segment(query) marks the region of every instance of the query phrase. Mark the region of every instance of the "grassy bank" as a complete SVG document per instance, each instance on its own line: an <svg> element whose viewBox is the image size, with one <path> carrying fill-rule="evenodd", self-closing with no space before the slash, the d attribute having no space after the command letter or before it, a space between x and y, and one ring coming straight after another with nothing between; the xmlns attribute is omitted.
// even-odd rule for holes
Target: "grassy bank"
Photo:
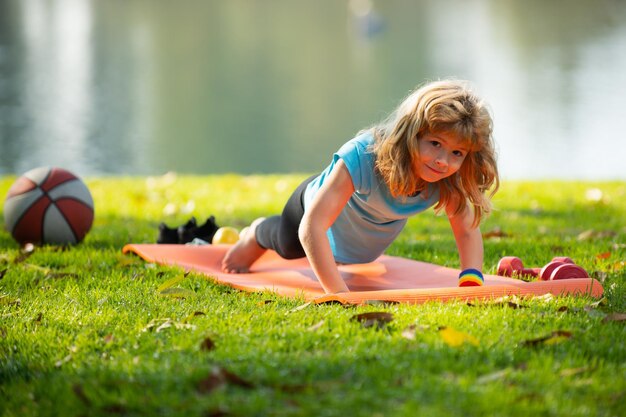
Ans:
<svg viewBox="0 0 626 417"><path fill-rule="evenodd" d="M213 213L220 225L242 227L256 217L277 212L302 176L216 177L178 177L170 175L156 178L94 178L87 181L96 203L96 220L84 243L71 248L41 247L25 255L6 231L0 231L0 416L178 415L183 416L528 416L623 416L626 397L626 332L622 314L626 312L626 183L506 182L494 202L497 210L485 223L485 270L492 273L500 256L518 255L530 266L540 266L556 255L569 255L604 284L604 299L547 297L473 304L373 305L347 308L339 305L306 306L302 300L281 298L269 293L244 293L215 283L205 277L176 269L150 265L120 252L124 243L155 242L160 221L179 226L193 215L201 221ZM388 253L458 268L458 258L446 218L428 212L414 218ZM362 312L391 312L392 321L368 327L354 317ZM0 178L0 196L4 196L14 178ZM161 291L167 286L179 289L168 295Z"/></svg>

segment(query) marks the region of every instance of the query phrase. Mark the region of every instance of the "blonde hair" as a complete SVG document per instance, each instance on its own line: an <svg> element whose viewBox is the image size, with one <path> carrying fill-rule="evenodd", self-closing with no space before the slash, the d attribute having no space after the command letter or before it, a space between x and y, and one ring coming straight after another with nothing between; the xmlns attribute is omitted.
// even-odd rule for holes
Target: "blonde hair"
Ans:
<svg viewBox="0 0 626 417"><path fill-rule="evenodd" d="M449 204L456 204L454 215L466 210L469 201L474 212L474 226L478 225L484 216L491 212L490 198L494 195L499 186L499 180L492 134L492 119L486 106L468 87L467 82L454 80L443 80L426 84L411 93L384 122L371 128L375 138L375 142L372 149L376 156L376 168L383 178L394 197L409 196L425 189L428 184L414 173L413 164L419 156L418 139L428 133L453 133L469 151L464 160L460 169L453 175L437 182L440 198L434 210L440 211Z"/></svg>

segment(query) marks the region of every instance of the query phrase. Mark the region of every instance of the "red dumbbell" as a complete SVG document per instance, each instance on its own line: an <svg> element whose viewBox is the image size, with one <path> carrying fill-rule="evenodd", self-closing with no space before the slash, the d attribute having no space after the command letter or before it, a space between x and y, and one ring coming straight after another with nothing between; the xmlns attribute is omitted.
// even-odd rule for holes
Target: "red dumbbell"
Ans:
<svg viewBox="0 0 626 417"><path fill-rule="evenodd" d="M541 270L538 268L524 268L523 262L520 258L511 256L507 256L500 259L497 266L497 274L499 275L508 277L526 275L533 276L537 276Z"/></svg>
<svg viewBox="0 0 626 417"><path fill-rule="evenodd" d="M563 263L555 268L551 273L549 279L552 280L566 279L577 278L588 278L589 276L586 270L579 266L575 264Z"/></svg>
<svg viewBox="0 0 626 417"><path fill-rule="evenodd" d="M562 279L577 277L588 277L586 271L579 266L575 265L571 259L567 257L556 257L549 263L542 268L524 268L522 261L516 257L503 257L499 262L497 267L498 275L507 276L520 276L524 275L538 277L543 280Z"/></svg>

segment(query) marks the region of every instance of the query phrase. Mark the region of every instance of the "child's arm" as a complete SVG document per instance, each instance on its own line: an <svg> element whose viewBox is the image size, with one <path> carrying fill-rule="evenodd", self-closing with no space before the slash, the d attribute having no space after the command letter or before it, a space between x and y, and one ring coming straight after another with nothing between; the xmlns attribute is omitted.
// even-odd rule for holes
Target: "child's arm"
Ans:
<svg viewBox="0 0 626 417"><path fill-rule="evenodd" d="M456 206L454 201L446 207L446 211L456 242L459 253L461 266L461 270L474 269L482 272L483 262L483 245L482 236L479 227L474 227L473 222L474 218L472 210L467 206L464 211L455 215L454 213Z"/></svg>
<svg viewBox="0 0 626 417"><path fill-rule="evenodd" d="M303 216L299 229L299 237L308 259L316 276L319 280L326 293L336 293L349 291L337 268L327 235L327 230L334 222L354 191L352 180L347 168L342 160L340 159L319 191L312 202L311 206Z"/></svg>

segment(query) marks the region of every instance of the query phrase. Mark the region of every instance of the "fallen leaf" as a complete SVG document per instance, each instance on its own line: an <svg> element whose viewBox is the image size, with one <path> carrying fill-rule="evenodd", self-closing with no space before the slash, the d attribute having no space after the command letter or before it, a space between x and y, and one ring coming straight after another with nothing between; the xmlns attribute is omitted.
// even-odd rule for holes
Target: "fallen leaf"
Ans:
<svg viewBox="0 0 626 417"><path fill-rule="evenodd" d="M597 259L607 259L611 256L611 252L609 251L610 252L606 252L598 254L596 256Z"/></svg>
<svg viewBox="0 0 626 417"><path fill-rule="evenodd" d="M55 367L58 368L62 367L65 363L69 362L72 358L72 354L70 353L65 357L55 362Z"/></svg>
<svg viewBox="0 0 626 417"><path fill-rule="evenodd" d="M517 297L504 296L499 298L494 299L476 303L474 302L467 302L467 305L471 307L489 306L494 305L498 306L499 305L509 307L514 309L523 308L527 308L519 303L519 298Z"/></svg>
<svg viewBox="0 0 626 417"><path fill-rule="evenodd" d="M306 302L308 303L303 304L288 311L287 314L292 313L303 310L309 307L312 303L313 302Z"/></svg>
<svg viewBox="0 0 626 417"><path fill-rule="evenodd" d="M154 330L158 333L168 328L174 327L176 329L188 329L192 330L196 328L196 326L190 324L174 322L172 321L166 321Z"/></svg>
<svg viewBox="0 0 626 417"><path fill-rule="evenodd" d="M616 262L609 266L615 272L619 272L626 267L626 261L618 261L620 262Z"/></svg>
<svg viewBox="0 0 626 417"><path fill-rule="evenodd" d="M319 322L307 328L307 331L315 331L322 327L323 326L325 322L324 320L320 320Z"/></svg>
<svg viewBox="0 0 626 417"><path fill-rule="evenodd" d="M33 244L29 243L27 243L20 251L18 256L14 259L13 263L18 264L18 263L22 263L24 261L34 253L36 248Z"/></svg>
<svg viewBox="0 0 626 417"><path fill-rule="evenodd" d="M584 367L565 369L560 372L559 375L563 377L567 377L576 375L591 371L595 369L595 367L591 366L584 366Z"/></svg>
<svg viewBox="0 0 626 417"><path fill-rule="evenodd" d="M0 296L0 305L7 305L11 306L13 305L17 306L20 306L21 302L21 300L20 299L11 297L5 294L1 295Z"/></svg>
<svg viewBox="0 0 626 417"><path fill-rule="evenodd" d="M123 268L127 268L133 266L137 266L142 265L145 263L141 259L137 257L133 257L125 256L125 257L118 259L118 266Z"/></svg>
<svg viewBox="0 0 626 417"><path fill-rule="evenodd" d="M450 327L443 326L439 328L439 333L446 344L452 347L458 347L466 343L476 346L480 346L480 342L474 337L466 333L461 332L455 329Z"/></svg>
<svg viewBox="0 0 626 417"><path fill-rule="evenodd" d="M185 277L186 276L178 276L164 282L157 288L157 292L161 293L165 290L181 282Z"/></svg>
<svg viewBox="0 0 626 417"><path fill-rule="evenodd" d="M111 334L107 334L109 335L104 336L103 341L107 344L108 344L114 341L114 336Z"/></svg>
<svg viewBox="0 0 626 417"><path fill-rule="evenodd" d="M512 371L512 369L510 368L505 368L505 369L488 374L483 375L477 378L476 381L477 384L483 384L496 381L504 378L509 375Z"/></svg>
<svg viewBox="0 0 626 417"><path fill-rule="evenodd" d="M534 297L534 299L545 302L550 302L554 300L555 298L555 296L554 295L550 293L546 293L546 294L539 296Z"/></svg>
<svg viewBox="0 0 626 417"><path fill-rule="evenodd" d="M210 351L214 349L215 348L215 344L211 338L210 337L206 337L201 343L200 345L200 349L204 351Z"/></svg>
<svg viewBox="0 0 626 417"><path fill-rule="evenodd" d="M50 268L44 267L41 266L28 263L24 263L24 267L28 268L28 269L36 271L46 276L52 273L52 271Z"/></svg>
<svg viewBox="0 0 626 417"><path fill-rule="evenodd" d="M405 338L410 340L414 340L415 339L418 332L421 333L429 329L429 326L424 325L412 324L411 323L401 334L401 336Z"/></svg>
<svg viewBox="0 0 626 417"><path fill-rule="evenodd" d="M55 279L68 278L66 277L73 278L77 278L80 276L76 273L68 272L50 272L46 274L46 278L49 279Z"/></svg>
<svg viewBox="0 0 626 417"><path fill-rule="evenodd" d="M196 328L196 326L191 324L175 322L169 318L162 319L154 319L149 323L146 326L141 332L147 332L151 331L160 332L168 328L173 327L176 329L188 329L192 330Z"/></svg>
<svg viewBox="0 0 626 417"><path fill-rule="evenodd" d="M351 319L360 322L364 328L367 328L375 326L378 328L384 327L385 325L393 320L393 314L386 312L367 312L354 315Z"/></svg>
<svg viewBox="0 0 626 417"><path fill-rule="evenodd" d="M254 388L254 385L235 374L221 367L212 367L211 373L205 378L199 381L196 386L198 392L206 394L211 392L218 388L227 384L230 384L248 389Z"/></svg>
<svg viewBox="0 0 626 417"><path fill-rule="evenodd" d="M512 301L505 301L507 302L496 303L496 305L501 305L515 309L525 308L527 307L523 306L522 305Z"/></svg>
<svg viewBox="0 0 626 417"><path fill-rule="evenodd" d="M573 333L569 331L559 330L554 331L549 335L533 339L527 340L521 343L524 346L535 347L541 344L550 345L560 343L572 337Z"/></svg>
<svg viewBox="0 0 626 417"><path fill-rule="evenodd" d="M160 295L175 298L185 299L186 298L193 297L197 294L191 290L179 287L171 287L159 292Z"/></svg>
<svg viewBox="0 0 626 417"><path fill-rule="evenodd" d="M207 315L203 312L201 311L195 311L188 316L181 322L186 323L187 323L191 321L194 318L198 316L203 316Z"/></svg>
<svg viewBox="0 0 626 417"><path fill-rule="evenodd" d="M603 322L608 322L615 321L619 322L624 321L626 320L626 314L624 313L610 313L604 317Z"/></svg>
<svg viewBox="0 0 626 417"><path fill-rule="evenodd" d="M89 399L86 395L82 386L83 385L75 384L72 387L73 392L84 405L89 406L91 405L91 401Z"/></svg>
<svg viewBox="0 0 626 417"><path fill-rule="evenodd" d="M605 298L604 298L599 299L599 300L592 303L588 305L588 307L595 308L599 307L601 305L606 305L606 303L607 303Z"/></svg>
<svg viewBox="0 0 626 417"><path fill-rule="evenodd" d="M484 239L497 238L502 238L509 237L511 236L507 233L503 232L500 228L495 228L491 230L482 234Z"/></svg>
<svg viewBox="0 0 626 417"><path fill-rule="evenodd" d="M577 237L578 241L594 240L598 240L603 239L614 237L617 233L614 231L595 231L590 229L580 233Z"/></svg>
<svg viewBox="0 0 626 417"><path fill-rule="evenodd" d="M416 336L416 327L415 325L411 325L405 329L401 334L401 336L409 340L415 340Z"/></svg>

